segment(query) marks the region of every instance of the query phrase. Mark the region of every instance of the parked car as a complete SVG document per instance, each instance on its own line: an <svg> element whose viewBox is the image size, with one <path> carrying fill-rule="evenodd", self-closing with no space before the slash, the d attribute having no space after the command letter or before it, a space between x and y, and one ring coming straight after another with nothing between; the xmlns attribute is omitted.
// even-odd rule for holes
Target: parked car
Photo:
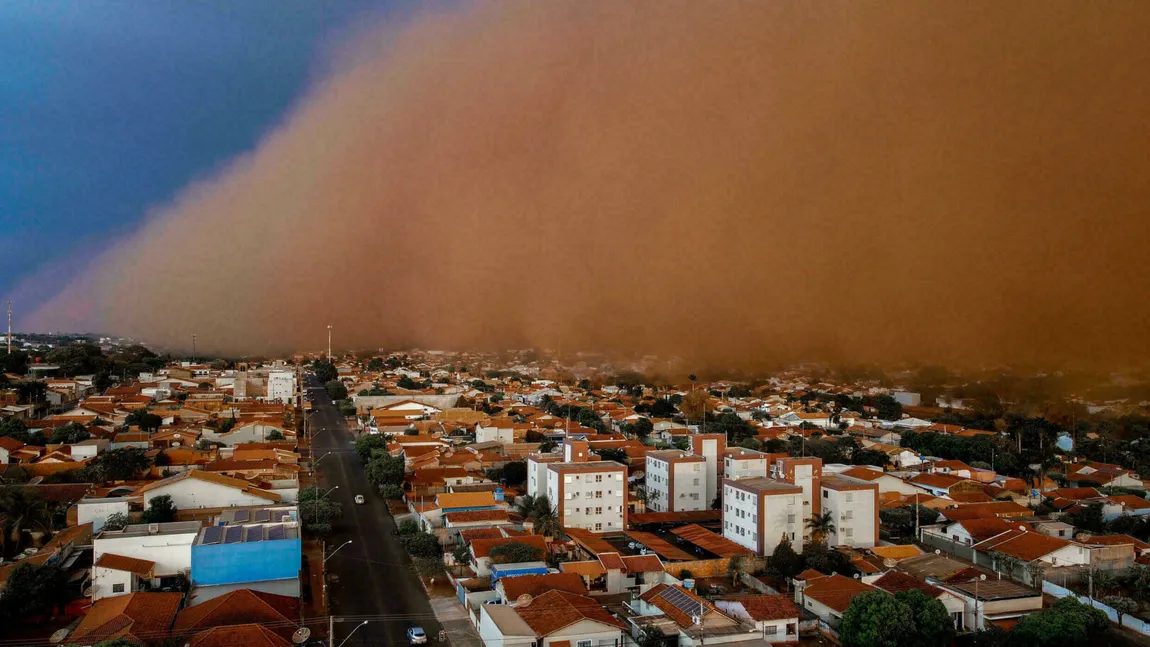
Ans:
<svg viewBox="0 0 1150 647"><path fill-rule="evenodd" d="M365 503L365 499L363 495L355 495L354 500L356 504L363 504Z"/></svg>
<svg viewBox="0 0 1150 647"><path fill-rule="evenodd" d="M421 627L412 627L407 630L407 636L410 644L414 645L427 643L428 639L426 634Z"/></svg>

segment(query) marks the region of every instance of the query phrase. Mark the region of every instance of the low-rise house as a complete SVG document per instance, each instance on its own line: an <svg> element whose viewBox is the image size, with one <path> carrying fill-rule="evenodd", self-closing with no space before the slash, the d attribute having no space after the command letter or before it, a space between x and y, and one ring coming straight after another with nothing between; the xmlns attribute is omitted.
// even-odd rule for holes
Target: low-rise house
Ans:
<svg viewBox="0 0 1150 647"><path fill-rule="evenodd" d="M1042 592L1018 584L1006 579L999 580L976 574L968 581L958 581L938 582L936 586L951 593L964 602L962 625L957 628L961 631L975 631L986 629L989 624L997 624L1001 627L1009 628L1018 618L1043 609Z"/></svg>
<svg viewBox="0 0 1150 647"><path fill-rule="evenodd" d="M799 639L798 628L801 612L795 603L783 595L759 595L741 598L737 600L718 600L714 604L729 617L752 623L766 642L773 643L794 642Z"/></svg>
<svg viewBox="0 0 1150 647"><path fill-rule="evenodd" d="M586 595L588 590L583 580L578 574L562 572L554 573L532 574L500 577L493 587L499 596L501 603L513 606L527 602L551 590L565 591L580 595Z"/></svg>
<svg viewBox="0 0 1150 647"><path fill-rule="evenodd" d="M485 539L476 539L470 542L471 561L476 574L482 578L491 575L493 562L491 551L498 546L514 542L528 545L538 550L541 557L546 556L548 548L545 538L539 535L525 535L508 538L504 537Z"/></svg>
<svg viewBox="0 0 1150 647"><path fill-rule="evenodd" d="M130 511L130 503L128 499L123 497L113 497L111 498L84 498L77 503L77 519L79 523L93 523L93 532L99 533L102 529L107 518L113 514L120 514L127 516Z"/></svg>
<svg viewBox="0 0 1150 647"><path fill-rule="evenodd" d="M480 637L488 647L506 647L510 645L536 645L540 647L558 647L562 645L620 645L625 626L598 602L588 597L564 591L552 590L508 609L520 618L521 623L501 621L491 616L503 605L482 605L479 629Z"/></svg>
<svg viewBox="0 0 1150 647"><path fill-rule="evenodd" d="M855 579L836 574L828 576L816 577L819 573L804 573L799 576L805 576L806 585L801 588L796 587L796 602L804 609L817 616L835 630L852 599L859 594L875 590L872 586Z"/></svg>
<svg viewBox="0 0 1150 647"><path fill-rule="evenodd" d="M254 623L270 628L281 637L291 636L300 619L300 602L298 598L245 589L237 589L220 596L204 599L200 598L194 589L188 606L179 612L173 625L172 634L185 636L216 627L229 627ZM231 644L242 645L237 636Z"/></svg>
<svg viewBox="0 0 1150 647"><path fill-rule="evenodd" d="M923 490L892 474L884 472L880 469L876 469L863 466L854 466L840 473L840 475L859 479L876 484L880 495L889 492L893 492L905 495L913 495Z"/></svg>
<svg viewBox="0 0 1150 647"><path fill-rule="evenodd" d="M725 613L713 604L697 596L690 589L680 586L661 584L650 589L630 606L641 616L665 615L679 627L678 645L685 647L708 644L745 642L758 639L760 635L753 625Z"/></svg>
<svg viewBox="0 0 1150 647"><path fill-rule="evenodd" d="M181 576L188 576L191 568L191 547L202 525L197 521L151 524L131 524L120 530L103 530L93 541L92 587L94 600L129 594L139 590L159 588L174 585Z"/></svg>
<svg viewBox="0 0 1150 647"><path fill-rule="evenodd" d="M110 598L97 600L87 611L80 623L67 639L70 644L85 645L94 645L101 642L122 639L140 644L160 641L170 635L170 630L184 595L176 592L139 592Z"/></svg>
<svg viewBox="0 0 1150 647"><path fill-rule="evenodd" d="M1086 485L1088 483L1094 486L1127 487L1142 488L1144 485L1138 474L1130 470L1117 465L1088 461L1078 462L1065 465L1065 478L1069 483Z"/></svg>
<svg viewBox="0 0 1150 647"><path fill-rule="evenodd" d="M200 470L189 470L156 482L146 484L137 490L137 494L143 495L146 507L154 497L166 495L170 496L176 508L182 510L209 508L223 508L266 505L279 502L283 499L280 494L254 486L246 481L211 472Z"/></svg>
<svg viewBox="0 0 1150 647"><path fill-rule="evenodd" d="M952 619L956 630L961 630L963 626L963 616L965 612L965 601L953 593L930 584L914 576L902 571L892 570L886 573L871 583L876 589L884 591L893 595L899 592L918 590L932 598L938 599L943 605Z"/></svg>

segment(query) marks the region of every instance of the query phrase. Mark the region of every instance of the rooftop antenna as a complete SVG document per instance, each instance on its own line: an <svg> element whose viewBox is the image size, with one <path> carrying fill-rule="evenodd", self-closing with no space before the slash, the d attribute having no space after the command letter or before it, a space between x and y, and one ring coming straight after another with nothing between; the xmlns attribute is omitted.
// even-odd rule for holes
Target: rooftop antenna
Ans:
<svg viewBox="0 0 1150 647"><path fill-rule="evenodd" d="M192 332L192 341L193 349L192 358L192 363L195 364L196 360L196 334Z"/></svg>
<svg viewBox="0 0 1150 647"><path fill-rule="evenodd" d="M10 355L12 351L12 304L11 300L7 300L7 321L8 325L7 340L7 353Z"/></svg>

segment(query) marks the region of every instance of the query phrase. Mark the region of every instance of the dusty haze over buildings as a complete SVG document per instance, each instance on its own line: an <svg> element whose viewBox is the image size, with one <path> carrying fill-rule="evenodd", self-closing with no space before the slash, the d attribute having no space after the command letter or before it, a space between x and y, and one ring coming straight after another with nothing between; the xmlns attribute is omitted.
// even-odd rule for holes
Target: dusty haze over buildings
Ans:
<svg viewBox="0 0 1150 647"><path fill-rule="evenodd" d="M663 352L736 363L810 358L972 362L1068 361L1106 365L1143 361L1150 346L1150 272L1147 268L1150 197L1149 5L1138 2L657 2L497 2L442 9L366 33L256 149L157 208L145 227L109 251L34 317L39 328L112 330L182 347L195 331L201 350L236 353L323 347L329 322L341 348L407 344L448 347L533 345Z"/></svg>

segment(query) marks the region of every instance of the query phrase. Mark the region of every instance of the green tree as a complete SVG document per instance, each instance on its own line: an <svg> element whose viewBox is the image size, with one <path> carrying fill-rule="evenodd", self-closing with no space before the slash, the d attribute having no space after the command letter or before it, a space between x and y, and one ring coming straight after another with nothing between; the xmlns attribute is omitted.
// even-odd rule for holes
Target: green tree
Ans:
<svg viewBox="0 0 1150 647"><path fill-rule="evenodd" d="M147 457L145 449L132 447L113 450L105 452L90 464L100 480L130 480L136 478L151 466L151 460Z"/></svg>
<svg viewBox="0 0 1150 647"><path fill-rule="evenodd" d="M355 404L345 396L345 398L337 400L337 407L341 415L345 417L351 417L356 415L357 411Z"/></svg>
<svg viewBox="0 0 1150 647"><path fill-rule="evenodd" d="M624 425L624 432L635 436L642 441L646 440L654 430L653 424L648 418L641 418L633 423L628 423Z"/></svg>
<svg viewBox="0 0 1150 647"><path fill-rule="evenodd" d="M385 499L392 500L401 500L404 496L404 490L401 486L393 484L386 484L378 486L378 491Z"/></svg>
<svg viewBox="0 0 1150 647"><path fill-rule="evenodd" d="M366 433L359 436L355 441L354 448L356 453L363 462L368 462L371 458L374 452L378 450L386 453L389 440L386 434L370 434Z"/></svg>
<svg viewBox="0 0 1150 647"><path fill-rule="evenodd" d="M145 523L164 523L176 521L176 508L170 495L162 495L152 498L149 502L148 507L144 512L141 520Z"/></svg>
<svg viewBox="0 0 1150 647"><path fill-rule="evenodd" d="M342 516L342 509L339 503L324 495L326 491L313 485L300 491L298 499L298 508L302 526L305 533L315 536L323 536L330 533L333 522Z"/></svg>
<svg viewBox="0 0 1150 647"><path fill-rule="evenodd" d="M612 461L627 465L628 457L624 450L619 448L605 448L596 450L595 451L602 459L604 461Z"/></svg>
<svg viewBox="0 0 1150 647"><path fill-rule="evenodd" d="M401 536L400 540L406 551L414 557L430 558L441 557L443 552L438 540L435 535L425 532L417 532L417 533Z"/></svg>
<svg viewBox="0 0 1150 647"><path fill-rule="evenodd" d="M825 541L827 537L835 532L837 528L835 523L833 514L830 512L822 512L824 513L814 515L806 521L806 526L812 533L812 540L816 543L821 543Z"/></svg>
<svg viewBox="0 0 1150 647"><path fill-rule="evenodd" d="M504 465L502 475L508 485L516 485L524 483L527 478L527 467L525 461L512 461Z"/></svg>
<svg viewBox="0 0 1150 647"><path fill-rule="evenodd" d="M905 647L912 645L907 640L916 633L914 614L909 606L880 591L869 591L855 596L844 613L838 630L843 647Z"/></svg>
<svg viewBox="0 0 1150 647"><path fill-rule="evenodd" d="M335 379L325 382L324 388L329 397L333 400L347 399L348 395L347 389L341 380Z"/></svg>
<svg viewBox="0 0 1150 647"><path fill-rule="evenodd" d="M30 364L30 360L28 354L19 350L14 350L10 353L6 352L0 355L0 374L7 373L22 376L26 374Z"/></svg>
<svg viewBox="0 0 1150 647"><path fill-rule="evenodd" d="M1101 602L1106 605L1112 608L1117 612L1120 624L1123 616L1137 613L1140 607L1139 603L1135 600L1130 598L1118 595L1113 595L1102 598Z"/></svg>
<svg viewBox="0 0 1150 647"><path fill-rule="evenodd" d="M1102 635L1109 630L1110 622L1105 613L1068 596L1057 601L1049 608L1022 617L1015 626L1012 633L1012 644L1038 647L1076 647L1089 643L1091 638Z"/></svg>
<svg viewBox="0 0 1150 647"><path fill-rule="evenodd" d="M338 371L334 365L329 361L318 360L313 363L312 368L317 378L322 384L338 378Z"/></svg>
<svg viewBox="0 0 1150 647"><path fill-rule="evenodd" d="M127 427L135 425L144 431L155 431L159 429L163 422L161 417L152 413L145 409L139 409L129 413L125 418L124 426Z"/></svg>
<svg viewBox="0 0 1150 647"><path fill-rule="evenodd" d="M454 550L452 554L454 559L457 564L462 565L470 564L471 559L470 546L466 543L460 543Z"/></svg>
<svg viewBox="0 0 1150 647"><path fill-rule="evenodd" d="M285 439L284 435L281 431L277 429L273 429L272 431L268 432L265 438L268 441L281 441Z"/></svg>
<svg viewBox="0 0 1150 647"><path fill-rule="evenodd" d="M795 552L789 538L785 534L775 548L767 563L769 572L777 577L792 578L803 570L803 558Z"/></svg>
<svg viewBox="0 0 1150 647"><path fill-rule="evenodd" d="M913 618L914 634L904 637L905 641L903 644L909 647L949 645L955 634L955 627L947 609L941 601L917 590L899 592L894 595L896 601L909 607Z"/></svg>
<svg viewBox="0 0 1150 647"><path fill-rule="evenodd" d="M413 535L421 531L419 525L414 519L406 519L397 525L397 530L400 536L404 536Z"/></svg>
<svg viewBox="0 0 1150 647"><path fill-rule="evenodd" d="M129 519L127 515L123 513L113 513L106 518L103 526L103 530L110 530L114 531L119 530L123 530L129 523Z"/></svg>
<svg viewBox="0 0 1150 647"><path fill-rule="evenodd" d="M22 550L26 539L25 531L38 531L50 534L52 518L51 511L47 503L32 489L21 486L0 486L0 525L4 531L1 538L3 550L0 556L11 558Z"/></svg>
<svg viewBox="0 0 1150 647"><path fill-rule="evenodd" d="M103 353L98 345L86 342L66 345L50 350L45 357L46 363L57 365L66 376L88 375L112 369L112 362Z"/></svg>
<svg viewBox="0 0 1150 647"><path fill-rule="evenodd" d="M90 435L87 429L83 425L73 422L66 425L54 429L51 435L51 442L55 444L71 444L80 442L89 439Z"/></svg>
<svg viewBox="0 0 1150 647"><path fill-rule="evenodd" d="M68 575L54 564L33 564L24 562L16 565L9 575L5 585L4 594L0 599L0 616L11 622L17 622L30 617L51 614L60 609L68 600Z"/></svg>
<svg viewBox="0 0 1150 647"><path fill-rule="evenodd" d="M879 418L885 420L897 420L901 419L903 412L901 404L889 395L882 395L877 398L875 402L875 406Z"/></svg>
<svg viewBox="0 0 1150 647"><path fill-rule="evenodd" d="M369 481L377 487L388 484L397 485L403 485L405 472L405 460L401 457L395 457L382 452L376 452L365 468L366 475Z"/></svg>
<svg viewBox="0 0 1150 647"><path fill-rule="evenodd" d="M533 546L519 542L509 541L509 542L501 544L491 549L490 554L493 562L498 564L517 563L536 561L541 561L544 556L541 550Z"/></svg>

